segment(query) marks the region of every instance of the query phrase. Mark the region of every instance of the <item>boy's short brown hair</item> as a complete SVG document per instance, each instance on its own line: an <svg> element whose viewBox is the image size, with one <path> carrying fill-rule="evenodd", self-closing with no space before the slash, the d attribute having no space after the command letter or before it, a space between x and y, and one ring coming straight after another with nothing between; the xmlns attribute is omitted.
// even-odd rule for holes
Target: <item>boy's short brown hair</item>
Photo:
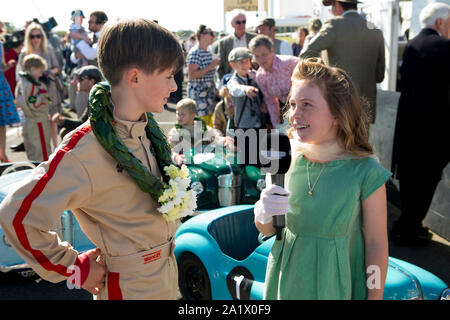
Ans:
<svg viewBox="0 0 450 320"><path fill-rule="evenodd" d="M193 99L187 98L186 98L179 101L176 106L176 110L184 110L192 114L192 113L196 113L196 103Z"/></svg>
<svg viewBox="0 0 450 320"><path fill-rule="evenodd" d="M23 63L23 68L24 70L29 72L30 71L32 67L45 70L47 69L47 62L40 55L34 54L29 54L25 56Z"/></svg>
<svg viewBox="0 0 450 320"><path fill-rule="evenodd" d="M104 76L112 86L120 83L124 70L128 68L135 67L143 71L148 74L158 71L164 71L172 68L174 73L182 68L184 61L184 57L182 49L176 37L169 31L160 26L156 23L145 19L128 19L115 22L108 22L102 29L98 45L98 65Z"/></svg>

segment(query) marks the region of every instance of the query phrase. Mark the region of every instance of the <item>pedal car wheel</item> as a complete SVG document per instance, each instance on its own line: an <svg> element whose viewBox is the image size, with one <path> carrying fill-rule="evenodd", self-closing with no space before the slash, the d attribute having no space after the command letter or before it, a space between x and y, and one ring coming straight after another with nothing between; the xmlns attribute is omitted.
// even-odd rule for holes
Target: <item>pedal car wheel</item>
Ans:
<svg viewBox="0 0 450 320"><path fill-rule="evenodd" d="M200 260L194 255L189 253L185 253L181 258L178 266L179 270L179 285L180 291L184 299L191 300L211 300L211 288L209 279L208 274L205 268Z"/></svg>

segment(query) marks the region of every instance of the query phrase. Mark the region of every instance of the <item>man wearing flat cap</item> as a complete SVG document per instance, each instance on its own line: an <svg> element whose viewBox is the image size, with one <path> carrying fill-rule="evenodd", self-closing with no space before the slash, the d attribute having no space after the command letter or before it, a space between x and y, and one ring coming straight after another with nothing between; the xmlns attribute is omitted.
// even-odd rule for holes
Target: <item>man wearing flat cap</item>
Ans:
<svg viewBox="0 0 450 320"><path fill-rule="evenodd" d="M327 64L341 68L349 74L359 92L363 107L367 112L369 122L374 124L376 113L376 84L383 81L385 72L385 55L384 40L382 32L374 27L371 23L362 18L357 11L357 0L322 0L324 6L331 6L331 11L334 17L325 22L318 35L307 44L300 54L301 58L320 56L320 52L324 50L324 59Z"/></svg>
<svg viewBox="0 0 450 320"><path fill-rule="evenodd" d="M75 71L75 73L78 79L77 88L77 93L75 101L75 109L78 117L81 118L86 109L88 105L88 100L90 89L98 82L102 81L102 75L98 68L92 65L88 65L81 68Z"/></svg>
<svg viewBox="0 0 450 320"><path fill-rule="evenodd" d="M258 34L262 34L267 36L271 38L273 42L273 46L275 54L288 55L293 55L293 51L291 46L288 41L277 39L275 37L275 20L272 18L263 18L259 23L257 27Z"/></svg>
<svg viewBox="0 0 450 320"><path fill-rule="evenodd" d="M66 134L85 122L89 118L88 97L90 91L95 84L103 80L103 76L98 68L94 66L89 65L81 68L74 72L74 75L78 78L77 87L77 93L75 103L75 107L78 119L70 119L65 117L58 113L53 116L54 121L56 121L61 129L59 133L62 139Z"/></svg>

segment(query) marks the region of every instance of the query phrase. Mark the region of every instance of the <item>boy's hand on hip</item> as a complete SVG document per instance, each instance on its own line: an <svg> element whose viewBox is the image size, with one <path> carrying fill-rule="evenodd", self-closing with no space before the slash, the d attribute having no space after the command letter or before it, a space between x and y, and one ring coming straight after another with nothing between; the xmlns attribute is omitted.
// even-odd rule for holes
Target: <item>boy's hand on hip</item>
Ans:
<svg viewBox="0 0 450 320"><path fill-rule="evenodd" d="M94 295L98 295L101 289L105 287L105 282L106 268L101 258L101 250L98 248L90 250L86 253L89 258L90 266L88 277L82 286L82 288L88 291Z"/></svg>

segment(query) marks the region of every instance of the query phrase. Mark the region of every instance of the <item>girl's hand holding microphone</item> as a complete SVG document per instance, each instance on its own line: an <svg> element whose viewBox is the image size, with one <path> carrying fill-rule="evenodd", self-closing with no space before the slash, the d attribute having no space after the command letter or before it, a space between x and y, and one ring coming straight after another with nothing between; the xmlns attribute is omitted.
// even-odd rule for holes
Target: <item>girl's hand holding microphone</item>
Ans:
<svg viewBox="0 0 450 320"><path fill-rule="evenodd" d="M272 224L273 216L285 215L289 209L289 200L290 192L283 188L277 185L271 185L262 190L260 198L255 204L254 210L256 225L260 232L267 236L274 234L275 230Z"/></svg>

